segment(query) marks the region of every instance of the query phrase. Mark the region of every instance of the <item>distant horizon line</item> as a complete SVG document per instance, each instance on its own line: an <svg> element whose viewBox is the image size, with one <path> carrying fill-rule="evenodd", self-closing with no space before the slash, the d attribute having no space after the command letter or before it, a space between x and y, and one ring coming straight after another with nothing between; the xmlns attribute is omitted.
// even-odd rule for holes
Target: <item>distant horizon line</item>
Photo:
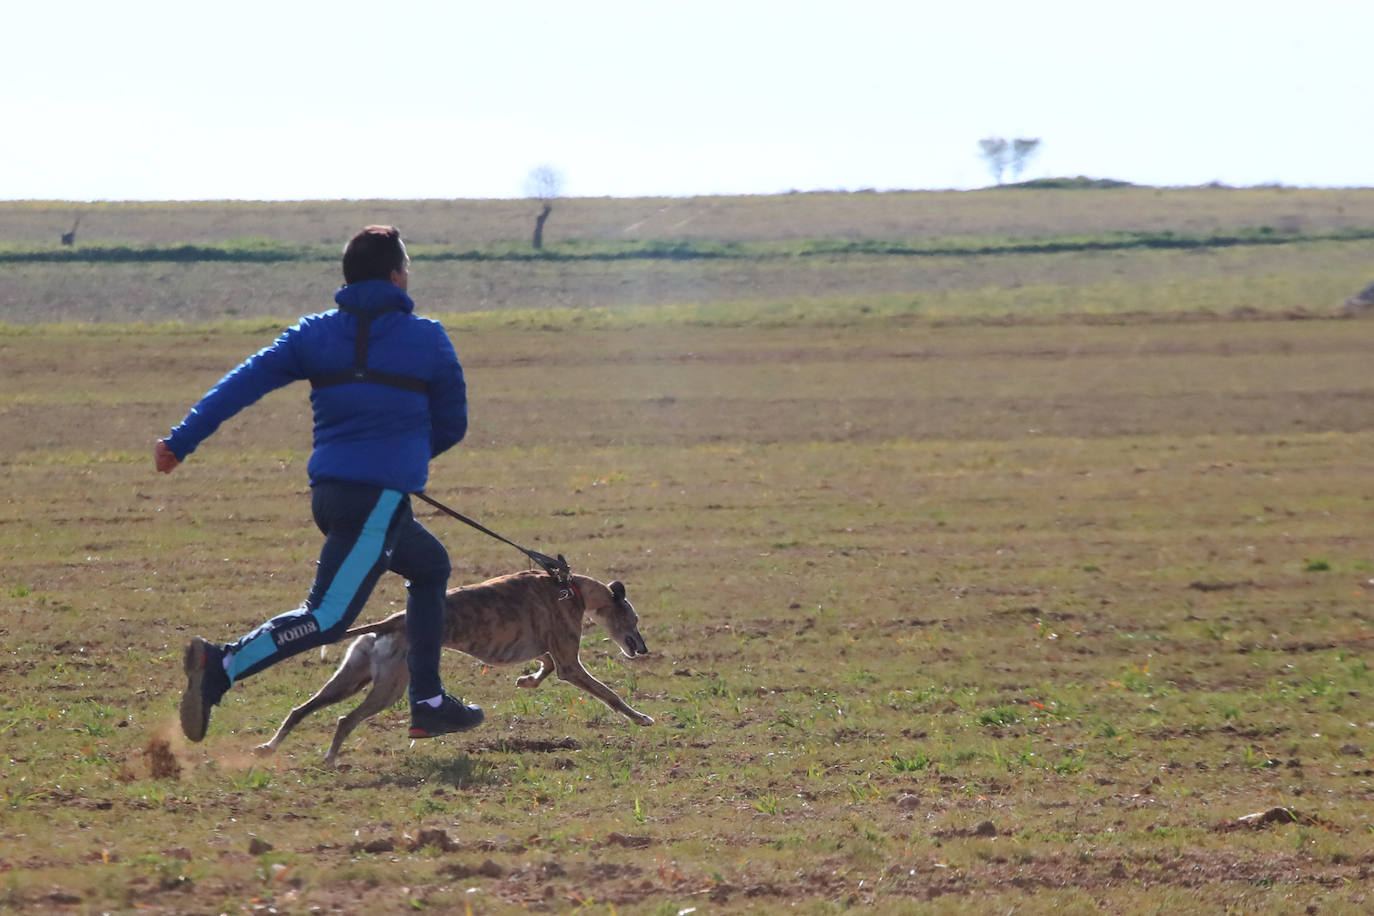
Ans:
<svg viewBox="0 0 1374 916"><path fill-rule="evenodd" d="M562 195L553 199L566 201L625 200L678 200L724 198L776 197L813 195L905 194L956 194L1008 190L1083 190L1230 191L1257 190L1342 191L1371 190L1371 185L1339 185L1295 184L1273 181L1250 184L1232 184L1216 181L1197 184L1161 185L1144 184L1117 179L1061 176L1041 178L968 188L826 188L746 193L712 193L617 195ZM295 203L358 203L384 201L405 202L510 202L534 200L533 196L426 197L348 196L328 197L138 197L116 198L6 197L0 199L2 204L99 204L238 203L290 204Z"/></svg>

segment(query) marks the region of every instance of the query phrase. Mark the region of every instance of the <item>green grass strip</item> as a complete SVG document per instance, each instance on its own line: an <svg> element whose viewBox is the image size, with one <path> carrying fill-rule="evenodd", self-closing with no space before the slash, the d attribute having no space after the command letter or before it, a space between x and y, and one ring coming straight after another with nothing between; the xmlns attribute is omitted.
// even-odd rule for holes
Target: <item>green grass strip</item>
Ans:
<svg viewBox="0 0 1374 916"><path fill-rule="evenodd" d="M464 250L417 246L410 251L415 261L606 262L632 260L756 260L856 255L883 256L946 257L1159 249L1172 250L1374 240L1374 228L1357 228L1308 233L1283 233L1266 226L1201 234L1126 232L1024 239L971 238L891 239L814 239L760 242L666 241L623 242L571 241L536 251L520 244ZM331 261L339 257L336 247L300 245L255 237L207 245L148 246L92 244L71 248L0 246L0 263L45 262L121 263L130 262L249 262L254 263Z"/></svg>

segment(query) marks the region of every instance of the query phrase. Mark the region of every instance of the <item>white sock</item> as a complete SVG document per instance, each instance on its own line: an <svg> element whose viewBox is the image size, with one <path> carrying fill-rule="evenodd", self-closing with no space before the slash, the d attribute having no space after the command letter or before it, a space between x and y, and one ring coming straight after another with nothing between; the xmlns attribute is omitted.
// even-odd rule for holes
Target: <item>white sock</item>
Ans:
<svg viewBox="0 0 1374 916"><path fill-rule="evenodd" d="M226 674L230 674L230 665L234 655L226 652L222 657L221 662Z"/></svg>
<svg viewBox="0 0 1374 916"><path fill-rule="evenodd" d="M429 706L432 708L438 708L442 705L443 695L442 693L431 698L419 701L419 702Z"/></svg>

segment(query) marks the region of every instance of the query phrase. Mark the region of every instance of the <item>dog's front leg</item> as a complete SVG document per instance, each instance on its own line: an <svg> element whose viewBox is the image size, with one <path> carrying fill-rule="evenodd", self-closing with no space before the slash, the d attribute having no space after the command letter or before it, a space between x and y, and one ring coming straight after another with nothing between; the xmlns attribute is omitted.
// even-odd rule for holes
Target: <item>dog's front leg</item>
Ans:
<svg viewBox="0 0 1374 916"><path fill-rule="evenodd" d="M654 724L654 719L631 708L616 692L588 672L576 658L571 664L557 666L558 674L561 679L580 688L603 702L609 707L621 713L638 725L645 726Z"/></svg>
<svg viewBox="0 0 1374 916"><path fill-rule="evenodd" d="M532 674L522 676L517 679L516 686L520 688L535 688L556 669L551 654L546 653L539 657L540 668Z"/></svg>

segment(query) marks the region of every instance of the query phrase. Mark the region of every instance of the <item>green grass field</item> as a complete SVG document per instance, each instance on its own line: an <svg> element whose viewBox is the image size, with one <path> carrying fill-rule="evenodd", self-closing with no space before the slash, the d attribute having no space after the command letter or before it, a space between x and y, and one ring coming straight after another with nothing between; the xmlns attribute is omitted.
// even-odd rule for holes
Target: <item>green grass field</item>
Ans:
<svg viewBox="0 0 1374 916"><path fill-rule="evenodd" d="M1373 324L1339 308L1374 272L1374 242L1297 240L1271 246L925 257L875 255L606 262L416 260L411 291L448 325L468 374L473 420L468 440L433 464L430 492L518 542L565 556L580 573L625 581L652 655L625 661L592 628L582 643L586 667L658 722L641 729L556 681L517 692L517 674L446 654L447 684L488 709L482 730L410 746L400 705L356 730L335 770L319 765L341 706L308 719L272 758L251 753L333 671L343 647L297 657L234 688L202 744L187 744L176 729L181 648L192 633L227 640L303 599L319 544L308 509L309 410L304 389L278 391L227 425L172 476L154 474L150 447L220 375L299 314L328 304L331 264L6 263L0 266L0 756L0 910L22 912L832 913L862 907L895 913L1367 913L1374 856L1374 554L1369 547ZM1369 192L1125 190L1083 207L1075 191L999 216L985 194L908 196L908 207L947 213L948 237L1057 237L1086 232L1253 230L1276 199L1307 221L1301 231L1374 228ZM611 226L675 203L734 216L744 240L846 238L842 225L877 224L900 196L855 194L681 202L567 202ZM180 234L109 240L161 245L262 235L315 246L373 218L364 204L175 205ZM526 566L519 553L427 510L420 513L451 549L457 585ZM0 247L42 242L29 228L62 206L0 204ZM314 230L248 233L234 220L266 211ZM363 616L375 620L403 605L402 583L384 580ZM513 209L515 203L394 205L407 215ZM157 205L101 205L113 222L153 227ZM921 238L905 225L871 237Z"/></svg>

